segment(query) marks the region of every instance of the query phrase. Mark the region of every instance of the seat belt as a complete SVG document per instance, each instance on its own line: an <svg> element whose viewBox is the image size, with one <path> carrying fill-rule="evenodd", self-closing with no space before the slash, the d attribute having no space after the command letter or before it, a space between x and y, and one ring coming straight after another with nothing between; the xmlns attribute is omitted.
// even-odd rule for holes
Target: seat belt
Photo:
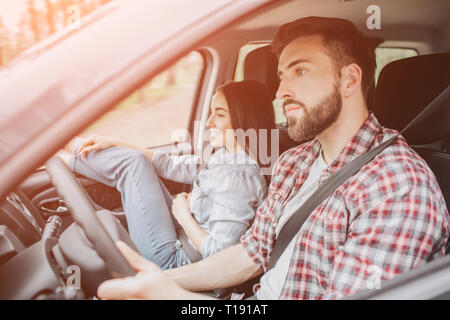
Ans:
<svg viewBox="0 0 450 320"><path fill-rule="evenodd" d="M268 266L268 270L274 267L279 258L293 237L297 234L303 224L310 214L316 208L341 185L349 178L359 171L363 166L369 162L395 140L396 140L399 134L395 135L395 136L348 163L325 180L322 184L300 207L290 218L280 231L275 243Z"/></svg>
<svg viewBox="0 0 450 320"><path fill-rule="evenodd" d="M313 211L341 185L393 142L400 134L404 134L409 129L414 127L421 120L434 114L444 107L450 96L450 86L448 86L427 106L398 134L357 158L346 164L342 168L335 172L320 185L318 189L306 200L288 220L279 233L274 245L270 259L268 263L268 270L272 269L290 242L299 231L302 225Z"/></svg>
<svg viewBox="0 0 450 320"><path fill-rule="evenodd" d="M181 245L181 247L191 262L192 263L199 261L203 259L202 255L190 244L189 239L187 235L181 226L178 228L176 228L178 240L180 241Z"/></svg>

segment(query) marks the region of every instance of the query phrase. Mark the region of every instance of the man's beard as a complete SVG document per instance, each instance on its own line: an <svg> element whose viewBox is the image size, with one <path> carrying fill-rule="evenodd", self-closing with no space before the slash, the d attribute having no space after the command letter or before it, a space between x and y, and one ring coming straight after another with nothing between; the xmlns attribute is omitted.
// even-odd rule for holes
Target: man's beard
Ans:
<svg viewBox="0 0 450 320"><path fill-rule="evenodd" d="M305 142L311 140L328 128L335 122L339 115L342 107L342 99L340 93L340 84L336 81L332 93L315 106L308 111L303 104L296 101L285 101L285 105L292 103L297 103L301 108L303 112L300 119L294 116L288 117L288 134L294 141L301 142Z"/></svg>

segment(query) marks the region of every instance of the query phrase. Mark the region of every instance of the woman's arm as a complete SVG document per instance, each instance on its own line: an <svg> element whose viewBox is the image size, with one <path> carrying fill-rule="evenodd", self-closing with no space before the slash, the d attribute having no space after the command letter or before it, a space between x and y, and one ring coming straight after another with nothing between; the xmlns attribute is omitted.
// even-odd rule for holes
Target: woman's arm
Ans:
<svg viewBox="0 0 450 320"><path fill-rule="evenodd" d="M136 146L115 138L104 136L96 135L92 135L84 141L82 145L78 148L77 152L84 158L90 151L97 150L102 150L114 146L118 147L135 149L140 151L144 153L151 162L155 151L152 150Z"/></svg>
<svg viewBox="0 0 450 320"><path fill-rule="evenodd" d="M195 247L201 254L204 258L224 249L237 243L250 225L255 213L255 207L264 199L266 192L266 187L265 180L256 174L238 171L226 172L226 176L220 179L222 183L214 188L209 209L211 212L208 223L209 228L207 232L201 227L195 219L190 210L189 200L186 193L179 194L174 201L172 207L172 213L185 232Z"/></svg>
<svg viewBox="0 0 450 320"><path fill-rule="evenodd" d="M250 226L255 214L256 208L266 196L266 184L264 178L256 172L240 170L223 171L218 178L217 182L211 190L210 196L211 204L209 208L211 211L208 221L208 236L203 239L201 246L201 253L204 258L235 244Z"/></svg>
<svg viewBox="0 0 450 320"><path fill-rule="evenodd" d="M164 178L170 180L182 183L191 184L193 183L200 169L200 162L199 157L191 154L176 156L160 150L155 150L152 159L152 164L156 171L159 176Z"/></svg>
<svg viewBox="0 0 450 320"><path fill-rule="evenodd" d="M83 157L85 157L90 151L97 150L102 150L111 147L117 147L133 149L140 151L150 160L158 175L164 178L177 182L191 184L197 175L199 168L199 161L198 157L191 155L174 156L160 150L152 150L137 146L115 138L96 135L93 135L84 140L79 148L75 148L75 151Z"/></svg>
<svg viewBox="0 0 450 320"><path fill-rule="evenodd" d="M208 237L208 233L203 230L193 216L190 210L189 203L189 199L188 194L184 193L180 193L174 200L172 206L172 212L177 221L183 229L188 237L194 245L197 251L201 253L201 248L203 240Z"/></svg>

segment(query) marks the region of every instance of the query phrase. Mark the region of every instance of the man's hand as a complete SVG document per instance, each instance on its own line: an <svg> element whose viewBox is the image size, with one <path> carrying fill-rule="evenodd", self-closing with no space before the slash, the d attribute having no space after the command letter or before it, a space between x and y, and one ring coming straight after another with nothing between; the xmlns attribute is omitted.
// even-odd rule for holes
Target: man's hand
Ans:
<svg viewBox="0 0 450 320"><path fill-rule="evenodd" d="M104 282L98 287L97 294L100 299L153 299L157 300L194 299L200 298L199 296L188 291L182 288L171 279L156 265L145 259L123 242L120 241L115 244L130 264L137 272L136 276L110 280Z"/></svg>
<svg viewBox="0 0 450 320"><path fill-rule="evenodd" d="M184 192L177 195L172 204L172 213L175 218L180 225L184 227L186 219L192 218L192 214L190 210L189 201L189 194L188 194Z"/></svg>

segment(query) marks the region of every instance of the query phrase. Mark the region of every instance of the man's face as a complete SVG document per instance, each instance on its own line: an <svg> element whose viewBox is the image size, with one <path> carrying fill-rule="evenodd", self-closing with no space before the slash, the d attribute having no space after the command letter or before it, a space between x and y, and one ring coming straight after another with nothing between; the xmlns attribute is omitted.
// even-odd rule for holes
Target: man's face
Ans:
<svg viewBox="0 0 450 320"><path fill-rule="evenodd" d="M293 140L300 142L308 141L315 137L333 124L338 117L342 106L342 99L340 91L340 80L338 72L321 40L320 36L305 36L297 39L289 43L282 51L279 60L278 72L280 79L280 84L277 94L277 98L284 100L283 107L288 123L288 133Z"/></svg>

